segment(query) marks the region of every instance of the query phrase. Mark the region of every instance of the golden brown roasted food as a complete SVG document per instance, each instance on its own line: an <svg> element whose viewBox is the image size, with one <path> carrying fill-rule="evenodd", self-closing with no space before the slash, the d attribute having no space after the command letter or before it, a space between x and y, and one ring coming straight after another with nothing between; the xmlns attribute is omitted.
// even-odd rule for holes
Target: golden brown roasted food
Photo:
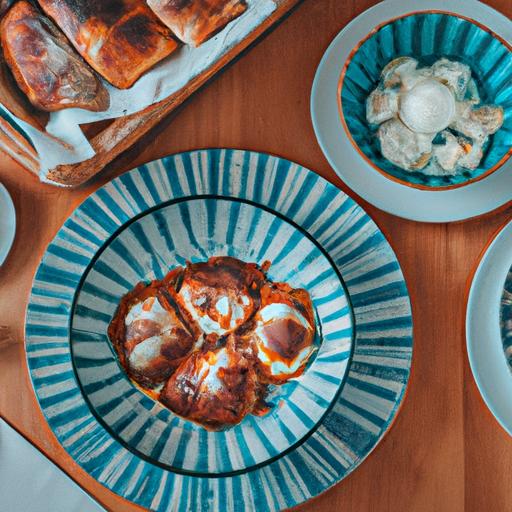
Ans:
<svg viewBox="0 0 512 512"><path fill-rule="evenodd" d="M250 336L255 344L257 355L257 366L263 382L279 383L302 374L306 365L314 350L315 323L311 299L307 291L302 289L294 289L285 283L271 283L267 282L261 290L261 307L255 318L255 327Z"/></svg>
<svg viewBox="0 0 512 512"><path fill-rule="evenodd" d="M252 316L259 306L259 291L265 280L265 275L257 265L244 263L237 259L228 257L214 257L203 263L188 264L184 272L183 277L176 299L182 309L189 312L198 326L205 334L214 337L223 336L231 332L243 324Z"/></svg>
<svg viewBox="0 0 512 512"><path fill-rule="evenodd" d="M36 108L31 104L26 95L22 93L15 80L10 69L1 55L0 57L0 104L18 118L28 123L39 130L43 130L48 122L49 117L48 113Z"/></svg>
<svg viewBox="0 0 512 512"><path fill-rule="evenodd" d="M198 333L194 331L173 303L169 301L165 294L165 287L162 282L156 281L148 285L140 284L129 294L124 298L119 308L115 320L109 325L109 335L114 344L123 365L134 380L143 385L152 387L166 380L186 356L191 352L198 337Z"/></svg>
<svg viewBox="0 0 512 512"><path fill-rule="evenodd" d="M148 5L173 32L179 39L188 44L197 47L220 31L230 22L239 16L246 10L247 6L245 0L147 0Z"/></svg>
<svg viewBox="0 0 512 512"><path fill-rule="evenodd" d="M0 37L5 59L12 71L14 77L21 90L26 94L32 104L45 111L54 111L74 107L95 111L101 111L107 109L109 105L108 93L94 73L71 47L62 33L47 18L28 2L23 0L15 4L3 18L0 27Z"/></svg>
<svg viewBox="0 0 512 512"><path fill-rule="evenodd" d="M66 35L78 51L91 66L107 80L118 88L129 88L144 73L161 60L173 52L178 46L171 33L158 19L143 0L38 0L44 11L50 16Z"/></svg>
<svg viewBox="0 0 512 512"><path fill-rule="evenodd" d="M269 410L265 400L269 384L282 384L301 374L314 351L315 325L313 306L308 291L293 288L284 283L274 283L267 278L268 262L260 266L230 257L212 257L208 261L175 268L161 281L138 285L123 298L108 331L123 366L131 377L143 387L149 395L160 401L178 415L212 429L221 429L238 423L249 413L259 415Z"/></svg>
<svg viewBox="0 0 512 512"><path fill-rule="evenodd" d="M220 349L204 353L196 352L183 362L164 387L160 395L161 401L173 411L179 415L201 424L209 428L216 429L239 423L247 414L253 410L258 401L259 395L259 386L256 373L251 362L228 345Z"/></svg>

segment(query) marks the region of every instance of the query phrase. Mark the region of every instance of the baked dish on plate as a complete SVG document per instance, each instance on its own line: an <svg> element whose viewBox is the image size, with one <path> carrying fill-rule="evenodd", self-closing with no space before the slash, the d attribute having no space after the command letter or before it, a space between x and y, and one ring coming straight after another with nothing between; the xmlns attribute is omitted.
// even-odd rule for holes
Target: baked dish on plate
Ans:
<svg viewBox="0 0 512 512"><path fill-rule="evenodd" d="M124 174L90 196L68 220L48 250L34 282L26 323L27 357L34 388L50 426L60 443L83 469L109 489L147 509L160 512L222 508L222 512L280 510L296 506L339 482L362 462L388 430L405 393L412 355L412 321L408 293L396 257L378 228L358 205L334 186L298 165L269 155L231 150L204 150L172 156Z"/></svg>
<svg viewBox="0 0 512 512"><path fill-rule="evenodd" d="M280 385L302 374L315 349L315 320L311 298L306 290L293 288L285 283L275 283L266 278L269 262L260 266L228 257L213 257L203 263L188 263L186 267L173 269L163 280L140 284L123 298L109 329L109 334L123 366L133 380L147 392L177 414L211 429L219 429L239 423L249 412L260 416L270 409L265 399L270 384Z"/></svg>

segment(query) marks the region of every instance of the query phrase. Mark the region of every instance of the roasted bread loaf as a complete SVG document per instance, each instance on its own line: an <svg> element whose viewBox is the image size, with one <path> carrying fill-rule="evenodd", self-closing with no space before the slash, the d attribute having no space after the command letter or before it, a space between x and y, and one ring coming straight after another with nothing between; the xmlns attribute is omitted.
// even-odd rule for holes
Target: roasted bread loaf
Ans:
<svg viewBox="0 0 512 512"><path fill-rule="evenodd" d="M2 19L0 27L0 38L6 62L11 69L14 77L20 88L27 96L33 105L45 111L54 111L72 107L76 107L96 111L106 110L110 104L108 92L94 73L68 43L64 35L55 27L53 23L28 1L22 0L14 5Z"/></svg>
<svg viewBox="0 0 512 512"><path fill-rule="evenodd" d="M3 58L4 57L0 57L0 104L18 118L30 124L37 129L44 130L49 118L49 113L41 110L32 105L26 95L21 91L16 82L9 67Z"/></svg>
<svg viewBox="0 0 512 512"><path fill-rule="evenodd" d="M129 88L144 73L158 62L173 52L178 46L169 29L162 24L143 0L38 0L41 7L56 23L87 62L108 81L118 88Z"/></svg>
<svg viewBox="0 0 512 512"><path fill-rule="evenodd" d="M146 0L149 6L180 40L190 45L197 47L220 31L230 22L242 14L248 8L244 0Z"/></svg>

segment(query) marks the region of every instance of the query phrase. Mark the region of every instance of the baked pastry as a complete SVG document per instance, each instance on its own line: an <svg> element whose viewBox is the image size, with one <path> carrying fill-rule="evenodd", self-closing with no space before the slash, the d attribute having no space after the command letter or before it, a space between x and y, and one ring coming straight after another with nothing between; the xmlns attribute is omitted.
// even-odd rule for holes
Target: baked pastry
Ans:
<svg viewBox="0 0 512 512"><path fill-rule="evenodd" d="M200 334L194 330L173 303L170 303L163 283L158 280L147 285L140 284L122 300L116 319L109 327L109 336L113 341L121 361L133 379L140 384L151 388L161 383L167 379L186 356L191 352Z"/></svg>
<svg viewBox="0 0 512 512"><path fill-rule="evenodd" d="M228 257L211 257L208 262L194 263L189 263L184 271L183 277L179 291L176 295L176 301L180 306L182 310L187 310L202 332L213 337L225 336L247 322L259 306L259 291L265 280L265 275L257 265L244 263L237 259Z"/></svg>
<svg viewBox="0 0 512 512"><path fill-rule="evenodd" d="M18 118L28 123L37 129L44 130L49 118L49 113L36 108L28 99L26 95L21 91L16 82L9 67L2 56L0 56L0 104L6 108L10 112Z"/></svg>
<svg viewBox="0 0 512 512"><path fill-rule="evenodd" d="M74 107L95 111L107 110L109 103L109 94L94 73L71 47L62 33L37 9L29 1L22 0L14 5L3 18L0 27L0 38L6 62L9 66L17 83L33 105L45 111L53 111Z"/></svg>
<svg viewBox="0 0 512 512"><path fill-rule="evenodd" d="M167 382L160 395L162 403L181 416L212 429L221 429L238 423L257 406L259 395L259 386L256 373L251 362L228 345L217 350L202 353L196 352L183 362L177 370Z"/></svg>
<svg viewBox="0 0 512 512"><path fill-rule="evenodd" d="M138 78L158 62L173 52L178 45L168 28L164 26L142 0L38 0L43 9L58 25L85 60L108 81L118 88L130 88Z"/></svg>
<svg viewBox="0 0 512 512"><path fill-rule="evenodd" d="M278 384L303 373L304 368L315 349L314 345L315 329L314 315L311 299L307 291L302 289L294 289L285 283L265 283L261 290L261 308L255 316L255 329L247 335L253 342L256 349L257 363L261 381Z"/></svg>
<svg viewBox="0 0 512 512"><path fill-rule="evenodd" d="M192 263L172 269L163 280L139 284L123 298L108 328L109 337L127 374L153 399L158 400L177 414L209 429L218 430L237 424L248 414L261 415L270 411L266 398L270 384L281 385L302 374L317 347L315 343L316 326L312 301L306 290L293 288L287 284L270 281L266 274L271 264L267 261L260 266L227 256L217 256L205 262Z"/></svg>
<svg viewBox="0 0 512 512"><path fill-rule="evenodd" d="M190 45L197 47L220 31L230 22L239 16L248 8L245 0L146 0L149 6L180 40Z"/></svg>

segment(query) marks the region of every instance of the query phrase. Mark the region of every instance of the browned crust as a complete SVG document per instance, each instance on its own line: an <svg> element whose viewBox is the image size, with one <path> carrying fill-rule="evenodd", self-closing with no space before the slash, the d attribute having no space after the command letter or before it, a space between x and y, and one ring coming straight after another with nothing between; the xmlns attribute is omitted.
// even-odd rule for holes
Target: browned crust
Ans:
<svg viewBox="0 0 512 512"><path fill-rule="evenodd" d="M178 46L170 31L159 20L142 0L38 0L44 11L50 16L66 35L77 50L90 65L107 80L115 86L123 89L131 87L139 77L161 60L173 52Z"/></svg>
<svg viewBox="0 0 512 512"><path fill-rule="evenodd" d="M313 344L315 335L315 322L313 305L309 293L303 289L295 289L286 283L280 282L267 282L263 287L261 291L261 308L273 303L279 303L286 304L300 312L305 318L312 328L304 338L294 346L294 353L298 354L302 349ZM265 383L281 384L302 374L307 364L307 360L292 375L276 376L271 374L265 365L260 364L258 359L256 366L261 381ZM286 354L280 354L276 351L273 355L277 358L286 358Z"/></svg>
<svg viewBox="0 0 512 512"><path fill-rule="evenodd" d="M40 131L44 130L49 118L49 114L34 107L28 99L26 95L21 91L14 78L9 68L2 55L0 55L0 103L15 116L31 125Z"/></svg>
<svg viewBox="0 0 512 512"><path fill-rule="evenodd" d="M83 184L103 170L106 166L148 132L166 116L170 115L190 96L210 80L236 57L262 37L268 29L280 22L284 17L300 4L302 0L275 0L277 7L275 11L263 21L257 28L219 59L211 64L209 68L194 78L185 86L175 93L159 102L149 106L142 111L116 119L98 132L89 140L96 154L91 158L75 164L64 164L58 165L48 171L46 177L49 182L66 187L75 187Z"/></svg>
<svg viewBox="0 0 512 512"><path fill-rule="evenodd" d="M197 47L218 33L229 23L245 12L247 8L246 0L148 0L148 5L157 15L173 32L179 39L188 44Z"/></svg>
<svg viewBox="0 0 512 512"><path fill-rule="evenodd" d="M212 430L217 430L240 422L248 413L263 414L268 410L265 400L267 384L282 384L302 373L306 363L294 374L281 377L270 376L257 359L257 348L254 336L255 316L260 307L276 302L288 304L300 311L311 324L313 332L300 343L301 347L313 343L315 322L311 298L306 290L293 288L285 283L273 283L267 280L266 273L270 264L267 262L260 266L228 257L214 257L203 263L188 263L185 269L180 267L170 272L163 280L139 284L123 298L108 329L108 333L123 366L132 379L139 383L155 398L179 415ZM133 371L127 363L125 318L132 306L151 297L157 297L163 308L174 313L195 341L204 334L182 302L179 295L180 288L185 282L201 289L234 289L251 296L256 306L244 323L232 332L220 337L216 335L206 336L201 347L181 357L168 362L166 382L161 393L150 392L156 383L151 373ZM219 376L222 382L222 389L212 396L199 396L198 391L202 384L192 377L199 371L198 364L215 356L219 349L226 347L231 363L228 368L222 367ZM161 372L160 363L166 363L162 360L156 362L155 371Z"/></svg>
<svg viewBox="0 0 512 512"><path fill-rule="evenodd" d="M102 111L107 109L110 101L108 92L79 56L75 53L62 33L30 3L24 0L15 4L3 18L0 27L0 37L5 59L18 85L33 105L42 110L53 111L76 107L94 111ZM75 99L68 95L58 95L63 83L69 86L72 82L77 94ZM43 48L47 49L44 38L48 38L53 46L63 52L52 56L52 47L48 48L48 55L42 55ZM87 80L89 85L93 85L95 90L89 90L80 96L80 82L82 78ZM66 67L61 68L48 65L52 58L58 61L63 58L64 52L66 61L57 63ZM51 83L55 83L53 91L48 88Z"/></svg>
<svg viewBox="0 0 512 512"><path fill-rule="evenodd" d="M233 347L227 346L226 349L230 363L227 368L220 368L218 376L222 386L218 391L204 395L199 391L207 374L196 380L190 377L199 374L199 365L211 357L215 356L215 352L196 352L183 362L166 384L160 395L160 401L178 415L195 422L210 430L219 430L240 423L244 417L252 411L258 402L260 394L258 381L252 362L234 350Z"/></svg>
<svg viewBox="0 0 512 512"><path fill-rule="evenodd" d="M155 297L161 284L161 281L153 281L150 283L140 282L128 293L122 298L120 303L108 328L108 335L118 355L121 364L129 374L129 367L127 361L128 354L126 353L125 346L126 334L125 319L132 306L150 297Z"/></svg>
<svg viewBox="0 0 512 512"><path fill-rule="evenodd" d="M192 336L196 339L200 337L202 333L200 328L189 312L184 307L179 299L173 286L164 286L159 289L157 296L160 302L165 309L169 310L173 309Z"/></svg>

